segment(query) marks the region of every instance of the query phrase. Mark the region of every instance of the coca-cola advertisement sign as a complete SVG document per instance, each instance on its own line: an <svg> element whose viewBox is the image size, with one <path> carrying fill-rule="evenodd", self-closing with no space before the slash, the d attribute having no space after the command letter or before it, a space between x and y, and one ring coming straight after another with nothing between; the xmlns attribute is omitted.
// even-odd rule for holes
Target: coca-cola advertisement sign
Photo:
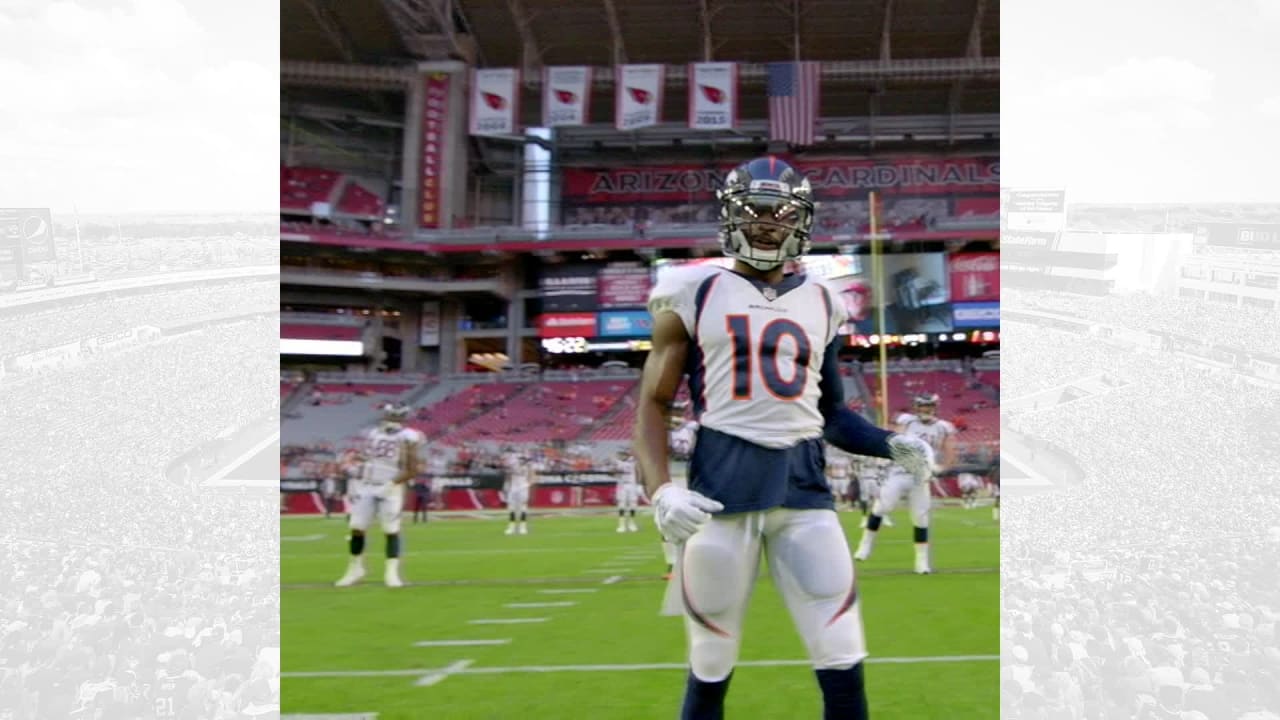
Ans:
<svg viewBox="0 0 1280 720"><path fill-rule="evenodd" d="M598 282L598 305L602 309L642 308L646 306L651 286L651 269L642 263L615 262L607 265L600 271Z"/></svg>
<svg viewBox="0 0 1280 720"><path fill-rule="evenodd" d="M1000 272L999 253L977 253L975 254L959 254L952 256L950 266L951 290L951 298L953 302L987 301L999 300Z"/></svg>

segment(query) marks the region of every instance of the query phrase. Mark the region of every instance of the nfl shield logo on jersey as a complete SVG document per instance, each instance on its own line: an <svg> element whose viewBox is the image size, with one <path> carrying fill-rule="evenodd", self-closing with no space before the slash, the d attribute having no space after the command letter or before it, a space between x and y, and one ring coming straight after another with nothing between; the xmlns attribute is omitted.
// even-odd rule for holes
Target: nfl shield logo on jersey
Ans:
<svg viewBox="0 0 1280 720"><path fill-rule="evenodd" d="M766 300L771 302L777 299L777 293L775 289L771 287L767 287L762 290L762 293Z"/></svg>

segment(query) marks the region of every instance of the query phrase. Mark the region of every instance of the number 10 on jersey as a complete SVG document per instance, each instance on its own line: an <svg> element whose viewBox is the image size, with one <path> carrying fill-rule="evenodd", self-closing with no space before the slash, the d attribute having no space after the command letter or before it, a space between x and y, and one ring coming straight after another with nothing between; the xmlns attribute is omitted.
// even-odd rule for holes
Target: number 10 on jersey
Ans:
<svg viewBox="0 0 1280 720"><path fill-rule="evenodd" d="M752 392L751 379L753 368L757 368L766 389L779 400L793 401L803 394L807 379L809 361L812 349L808 336L802 327L788 319L775 319L766 323L758 338L752 336L750 315L727 315L726 328L733 344L733 364L734 372L732 394L733 400L750 400ZM779 365L779 354L783 341L789 338L794 345L794 368L790 378L784 378Z"/></svg>

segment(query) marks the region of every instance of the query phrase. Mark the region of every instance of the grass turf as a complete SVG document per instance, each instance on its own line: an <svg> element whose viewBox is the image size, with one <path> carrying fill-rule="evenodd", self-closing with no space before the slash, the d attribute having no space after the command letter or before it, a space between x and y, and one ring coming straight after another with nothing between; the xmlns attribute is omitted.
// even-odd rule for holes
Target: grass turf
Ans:
<svg viewBox="0 0 1280 720"><path fill-rule="evenodd" d="M282 520L282 709L284 713L378 713L379 720L429 718L471 720L540 719L645 720L676 717L684 683L685 643L681 618L658 616L665 566L650 518L637 518L642 532L616 534L616 516L533 517L528 536L503 536L506 519L434 519L428 524L411 524L405 515L402 575L412 586L391 591L381 585L383 541L375 528L366 547L368 575L361 586L336 590L331 584L346 567L345 519L289 518ZM873 559L858 566L863 619L872 656L866 670L869 700L875 718L991 718L998 714L998 654L999 530L987 511L949 508L934 510L933 576L912 575L911 529L903 516L896 527L882 530ZM741 659L729 692L727 718L818 718L822 714L817 686L789 617L763 567L745 625ZM499 645L417 647L415 641L510 640ZM840 513L851 543L859 538L858 513ZM518 624L469 624L470 619L546 619ZM574 603L544 607L505 607L510 603ZM598 668L604 665L665 665L657 668ZM543 590L591 590L595 592L547 593ZM349 675L360 670L396 674ZM571 672L565 666L592 666ZM297 676L319 672L339 675Z"/></svg>

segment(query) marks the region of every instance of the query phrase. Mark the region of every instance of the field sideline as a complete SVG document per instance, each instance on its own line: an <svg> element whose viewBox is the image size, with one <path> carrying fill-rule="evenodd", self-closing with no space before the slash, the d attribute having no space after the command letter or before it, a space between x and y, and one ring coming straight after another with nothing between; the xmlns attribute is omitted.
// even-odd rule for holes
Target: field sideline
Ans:
<svg viewBox="0 0 1280 720"><path fill-rule="evenodd" d="M685 671L682 620L658 615L665 567L651 519L639 518L641 532L616 534L616 515L531 517L529 536L504 536L505 519L435 519L424 525L405 521L402 575L411 586L394 591L381 586L383 536L374 530L367 549L369 574L362 586L338 590L330 585L345 570L345 518L284 518L281 525L282 710L289 714L376 714L380 720L420 718L496 719L527 718L651 719L676 717ZM867 671L870 701L876 718L990 718L998 712L999 528L986 509L945 508L934 511L934 576L911 575L911 531L904 514L896 527L882 532L874 558L858 567L863 616L872 655ZM726 715L735 718L814 718L821 716L817 685L785 609L763 570L748 616L739 669L735 672ZM857 542L859 514L841 513L850 541Z"/></svg>

